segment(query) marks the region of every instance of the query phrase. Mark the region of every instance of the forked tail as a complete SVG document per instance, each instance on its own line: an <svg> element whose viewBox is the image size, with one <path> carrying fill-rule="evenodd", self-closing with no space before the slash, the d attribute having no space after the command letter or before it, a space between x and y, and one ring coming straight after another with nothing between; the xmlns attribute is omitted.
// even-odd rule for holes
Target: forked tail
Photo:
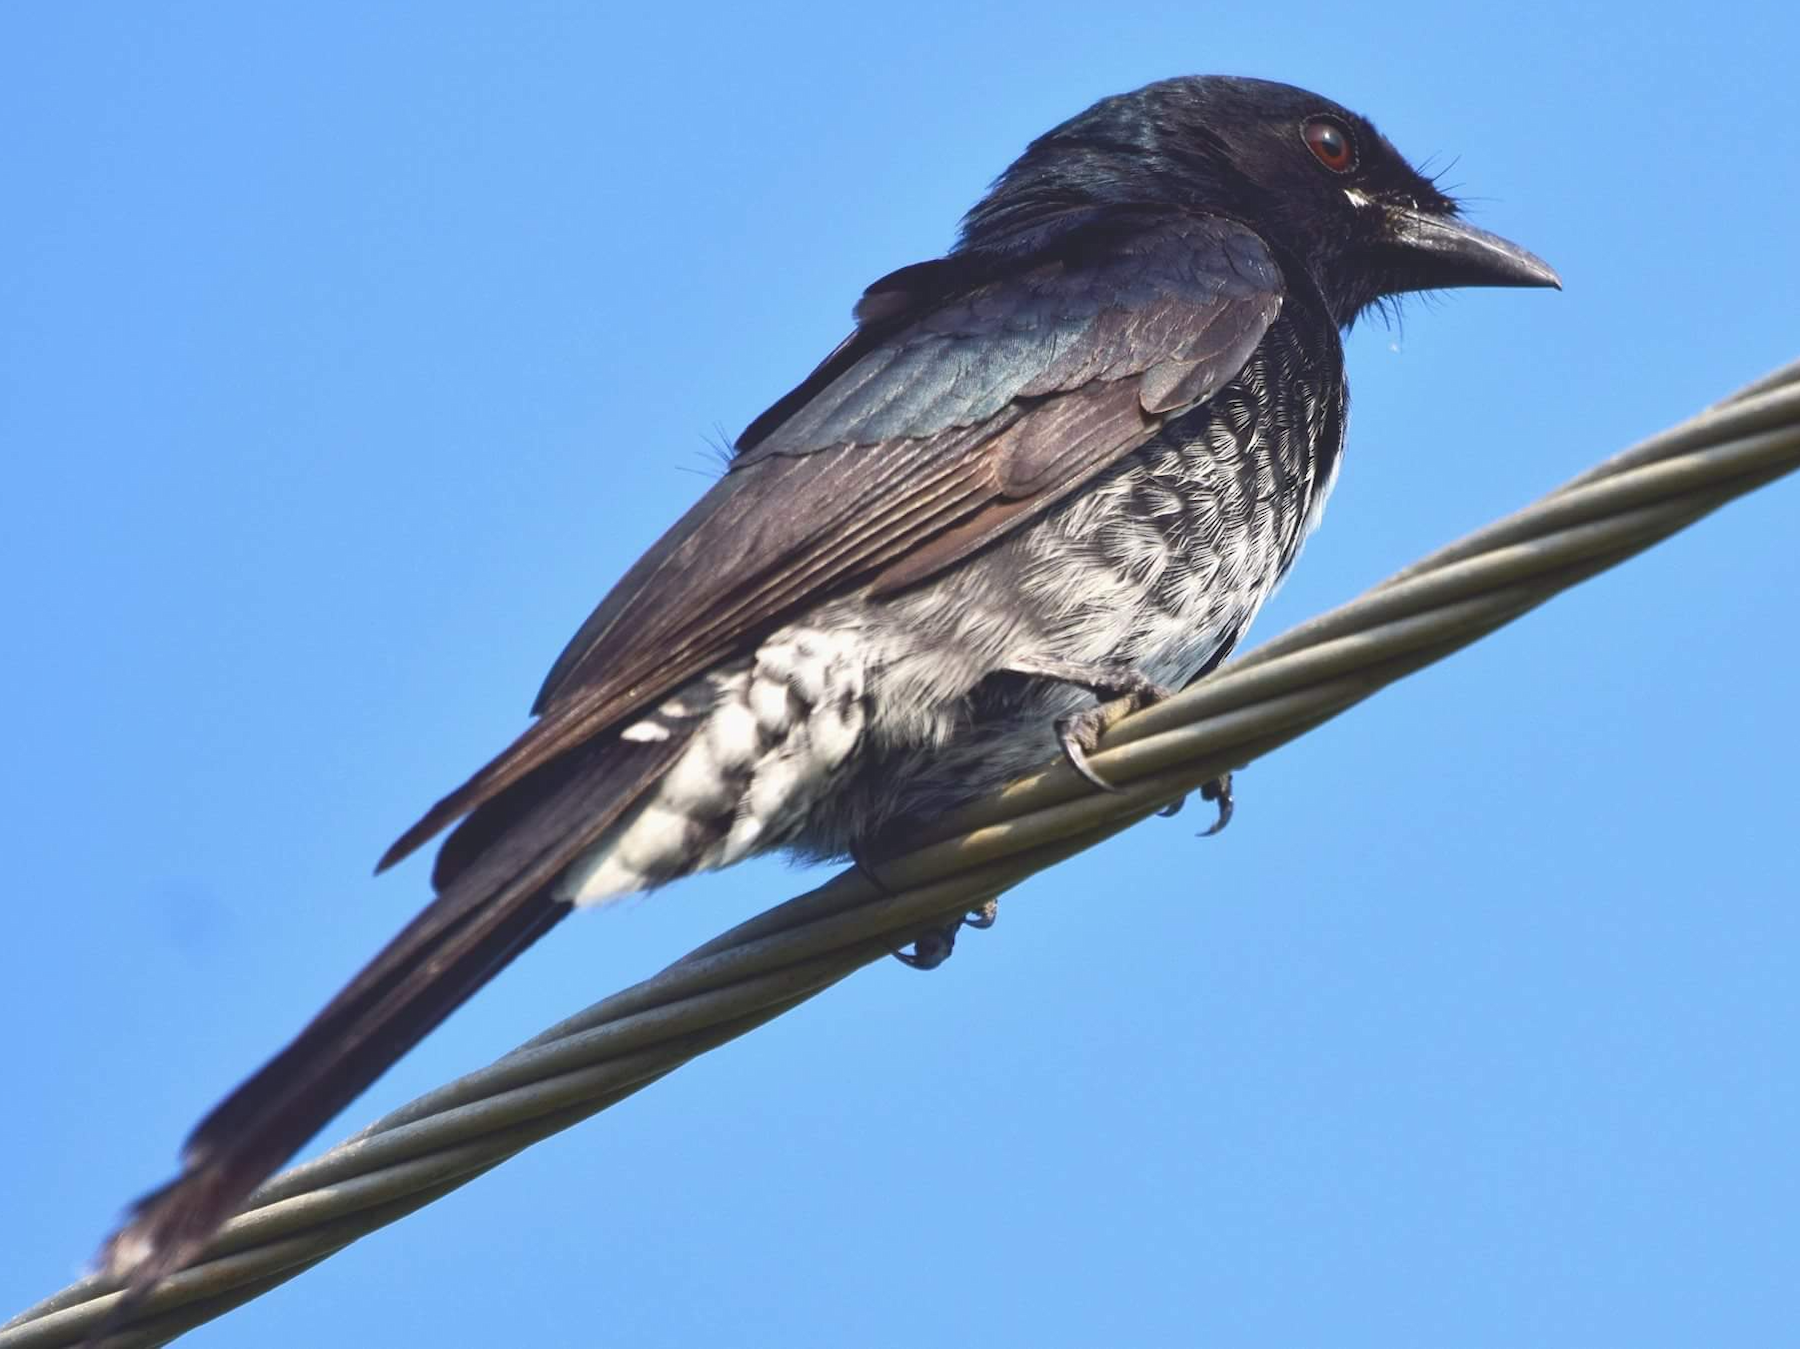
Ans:
<svg viewBox="0 0 1800 1349"><path fill-rule="evenodd" d="M183 1171L173 1182L141 1199L101 1252L102 1265L136 1296L191 1262L262 1181L454 1010L568 913L572 905L557 890L558 878L643 796L682 748L684 735L657 743L631 743L612 736L547 765L471 815L446 842L433 879L440 893L291 1042L204 1118L183 1147Z"/></svg>

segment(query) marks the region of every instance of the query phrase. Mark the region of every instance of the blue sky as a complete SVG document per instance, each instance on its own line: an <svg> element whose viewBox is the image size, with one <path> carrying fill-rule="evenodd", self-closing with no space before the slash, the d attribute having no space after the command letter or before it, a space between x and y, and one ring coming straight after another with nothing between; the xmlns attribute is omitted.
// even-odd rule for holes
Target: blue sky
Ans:
<svg viewBox="0 0 1800 1349"><path fill-rule="evenodd" d="M7 465L3 695L12 715L0 810L12 895L0 1000L7 1082L0 1313L74 1276L125 1200L163 1178L198 1114L287 1037L423 900L422 866L371 882L372 859L429 802L518 730L543 670L607 585L703 487L714 451L836 342L866 281L943 249L961 212L1030 137L1103 95L1193 70L1258 74L1312 87L1368 114L1413 158L1448 161L1474 216L1557 265L1567 292L1461 292L1352 335L1349 458L1323 530L1253 636L1271 636L1795 355L1793 21L1771 7L1591 8L1578 20L1459 7L1104 5L839 7L376 5L9 5L1 16L0 437ZM1783 482L1382 696L1242 775L1238 819L1220 840L1159 820L1026 886L935 976L878 968L199 1333L192 1344L479 1343L1631 1345L1767 1342L1792 1326L1800 1196L1792 686L1800 484ZM766 861L565 924L344 1115L335 1137L826 875Z"/></svg>

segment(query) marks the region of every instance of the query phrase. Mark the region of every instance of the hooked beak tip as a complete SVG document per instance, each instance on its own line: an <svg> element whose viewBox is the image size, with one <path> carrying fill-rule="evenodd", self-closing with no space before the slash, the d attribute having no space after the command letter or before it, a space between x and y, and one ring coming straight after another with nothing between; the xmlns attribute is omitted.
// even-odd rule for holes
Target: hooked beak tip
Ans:
<svg viewBox="0 0 1800 1349"><path fill-rule="evenodd" d="M1390 237L1416 264L1422 276L1432 286L1479 286L1563 288L1559 274L1540 258L1503 237L1481 229L1457 217L1406 208L1393 209L1388 216Z"/></svg>

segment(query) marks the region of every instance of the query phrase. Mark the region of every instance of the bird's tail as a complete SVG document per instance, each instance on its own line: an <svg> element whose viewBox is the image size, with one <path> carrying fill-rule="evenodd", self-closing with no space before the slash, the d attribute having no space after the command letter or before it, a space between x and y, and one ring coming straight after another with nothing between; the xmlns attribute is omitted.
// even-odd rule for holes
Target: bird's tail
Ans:
<svg viewBox="0 0 1800 1349"><path fill-rule="evenodd" d="M173 1182L143 1198L101 1250L101 1266L137 1295L191 1262L255 1187L461 1004L570 911L557 883L572 862L594 848L679 756L686 734L637 744L615 736L551 762L478 810L446 842L433 877L438 896L279 1053L216 1107L193 1132L183 1149L183 1171Z"/></svg>

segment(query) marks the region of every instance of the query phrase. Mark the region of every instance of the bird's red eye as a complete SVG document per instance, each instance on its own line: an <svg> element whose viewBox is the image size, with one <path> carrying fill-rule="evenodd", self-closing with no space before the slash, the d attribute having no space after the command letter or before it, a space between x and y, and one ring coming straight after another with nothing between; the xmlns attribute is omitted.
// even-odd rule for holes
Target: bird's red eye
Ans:
<svg viewBox="0 0 1800 1349"><path fill-rule="evenodd" d="M1335 173L1346 173L1354 167L1356 158L1353 140L1347 129L1335 119L1319 117L1310 120L1302 126L1302 137L1317 160Z"/></svg>

